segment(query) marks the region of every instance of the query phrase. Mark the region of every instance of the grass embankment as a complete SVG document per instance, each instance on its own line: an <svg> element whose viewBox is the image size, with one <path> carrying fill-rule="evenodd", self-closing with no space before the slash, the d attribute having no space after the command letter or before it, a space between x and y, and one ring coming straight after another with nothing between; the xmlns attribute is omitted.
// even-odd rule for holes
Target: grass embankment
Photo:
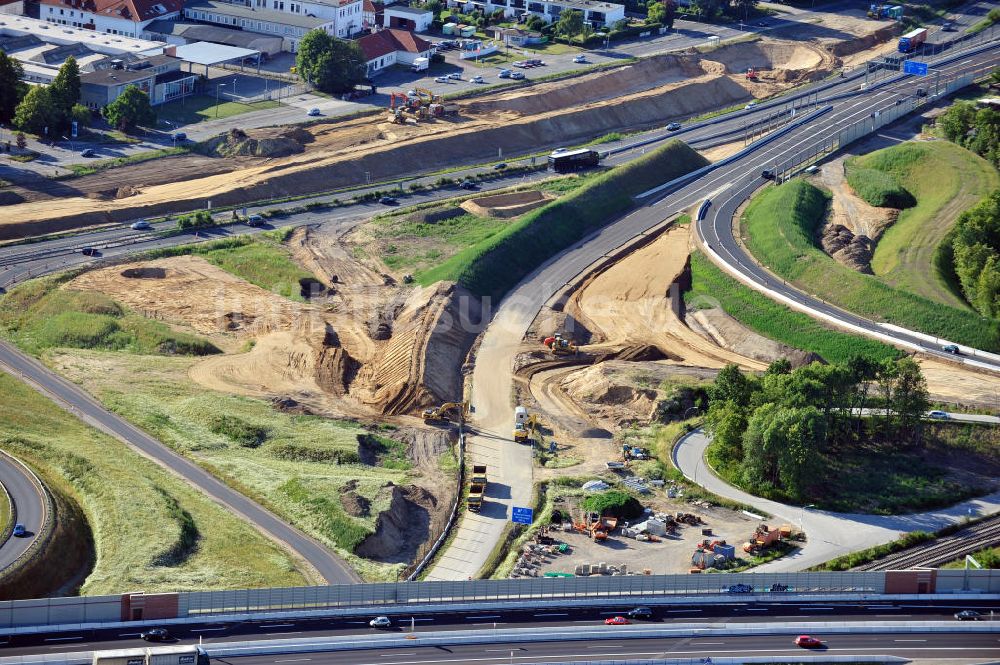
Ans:
<svg viewBox="0 0 1000 665"><path fill-rule="evenodd" d="M919 295L895 288L875 277L856 272L840 264L817 247L815 237L823 222L829 196L804 180L794 180L779 186L767 188L750 203L742 219L750 252L774 272L811 294L872 320L888 322L982 349L1000 350L1000 323L983 319L970 310L946 306Z"/></svg>
<svg viewBox="0 0 1000 665"><path fill-rule="evenodd" d="M266 401L218 393L201 387L188 377L188 370L198 359L129 355L84 351L53 351L44 358L48 364L101 400L103 404L172 448L196 461L229 484L275 511L278 515L340 552L368 579L394 579L395 568L369 562L351 554L356 546L375 529L377 514L388 507L391 495L385 483L405 484L410 464L405 455L405 446L391 438L391 432L372 433L355 423L314 416L288 414L277 411ZM339 497L346 483L357 481L355 492L371 501L369 516L356 518L346 515ZM378 459L375 466L362 465L359 448L363 441Z"/></svg>
<svg viewBox="0 0 1000 665"><path fill-rule="evenodd" d="M0 372L0 446L33 466L49 487L67 495L82 508L92 533L96 554L93 570L82 586L85 595L118 593L134 589L152 591L236 588L301 585L306 581L287 554L243 521L177 477L112 438L87 426L14 378ZM140 364L135 370L138 375L144 369ZM72 558L64 552L63 559Z"/></svg>
<svg viewBox="0 0 1000 665"><path fill-rule="evenodd" d="M5 487L0 486L0 534L7 533L9 528L11 528L12 517L11 504L11 500Z"/></svg>
<svg viewBox="0 0 1000 665"><path fill-rule="evenodd" d="M944 140L919 144L905 143L847 161L848 182L862 198L874 205L886 205L903 208L896 222L886 230L878 242L871 264L873 272L883 281L892 286L961 310L968 306L936 266L935 254L959 215L1000 185L1000 176L990 164L970 151ZM903 191L895 196L889 194L887 203L881 204L864 195L864 190L880 179L894 183ZM893 198L903 205L893 206Z"/></svg>
<svg viewBox="0 0 1000 665"><path fill-rule="evenodd" d="M438 266L417 274L418 281L425 285L442 280L457 281L478 295L500 298L524 277L554 255L630 210L633 205L632 196L708 164L707 160L680 141L674 140L635 161L612 169L595 177L584 186L543 207L530 212L491 236L465 249Z"/></svg>
<svg viewBox="0 0 1000 665"><path fill-rule="evenodd" d="M0 332L27 352L37 355L50 348L63 347L125 351L144 354L167 353L202 355L219 352L210 342L193 335L175 331L164 324L132 312L103 294L68 290L58 287L70 278L66 274L29 281L14 288L0 302Z"/></svg>
<svg viewBox="0 0 1000 665"><path fill-rule="evenodd" d="M145 257L161 257L185 255L200 256L220 268L255 285L292 300L303 302L304 298L301 292L304 282L314 280L314 276L294 262L287 247L282 244L284 230L249 236L243 236L201 244L167 248L149 253Z"/></svg>
<svg viewBox="0 0 1000 665"><path fill-rule="evenodd" d="M430 270L465 249L481 244L516 221L512 219L479 216L465 212L453 202L423 206L418 209L412 208L376 217L351 235L357 253L376 254L391 270L418 274ZM483 193L482 196L491 196L518 191L541 191L558 196L582 187L593 177L593 173L553 179L531 187Z"/></svg>
<svg viewBox="0 0 1000 665"><path fill-rule="evenodd" d="M824 326L808 315L794 311L745 286L725 274L700 252L694 252L691 258L692 286L685 296L688 307L710 304L721 308L731 316L761 335L799 349L816 353L828 362L843 363L856 354L878 359L895 358L901 354L897 349L880 342L838 331Z"/></svg>

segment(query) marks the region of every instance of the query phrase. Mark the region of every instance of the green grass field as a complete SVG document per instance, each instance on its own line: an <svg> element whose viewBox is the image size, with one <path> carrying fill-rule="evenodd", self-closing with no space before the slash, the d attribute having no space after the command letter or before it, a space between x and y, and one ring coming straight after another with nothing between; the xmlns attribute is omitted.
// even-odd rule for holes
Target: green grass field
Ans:
<svg viewBox="0 0 1000 665"><path fill-rule="evenodd" d="M805 181L797 179L779 186L767 188L752 200L742 219L748 247L755 257L777 274L815 296L873 320L888 322L986 350L1000 350L1000 323L983 319L970 310L947 306L919 295L895 288L875 277L856 272L840 264L817 247L814 235L824 219L828 195Z"/></svg>
<svg viewBox="0 0 1000 665"><path fill-rule="evenodd" d="M299 585L306 582L289 555L242 520L166 470L112 438L88 426L9 375L0 372L0 446L33 466L46 482L72 497L83 509L93 534L96 551L95 569L83 584L82 593L88 595L118 593L138 589L153 591L238 588Z"/></svg>
<svg viewBox="0 0 1000 665"><path fill-rule="evenodd" d="M874 273L887 284L957 309L967 309L965 301L951 289L934 264L934 255L947 232L952 228L958 216L1000 185L1000 175L987 161L951 142L937 141L918 144L902 144L851 160L857 167L886 173L896 178L915 198L917 205L903 210L895 224L889 227L878 242L871 265Z"/></svg>
<svg viewBox="0 0 1000 665"><path fill-rule="evenodd" d="M478 295L499 298L539 265L592 231L607 224L630 209L633 204L631 197L707 164L706 160L680 141L673 140L629 164L611 169L590 179L586 185L547 205L527 213L495 234L461 251L439 265L416 275L418 282L426 285L442 280L457 281Z"/></svg>
<svg viewBox="0 0 1000 665"><path fill-rule="evenodd" d="M37 355L49 348L64 347L126 351L134 353L174 353L201 355L219 352L217 348L207 341L194 335L175 331L165 324L131 312L103 294L59 289L66 276L53 276L30 281L15 287L0 300L0 332L26 351Z"/></svg>
<svg viewBox="0 0 1000 665"><path fill-rule="evenodd" d="M761 335L799 349L816 353L829 362L844 362L855 354L880 359L897 357L901 352L886 344L826 327L807 315L792 310L743 285L725 274L700 252L694 252L691 258L692 288L684 295L688 307L719 306L736 319Z"/></svg>
<svg viewBox="0 0 1000 665"><path fill-rule="evenodd" d="M0 487L0 533L6 531L12 520L11 504L9 496L4 488Z"/></svg>
<svg viewBox="0 0 1000 665"><path fill-rule="evenodd" d="M205 95L199 95L161 105L156 108L158 121L169 121L174 126L193 124L207 120L227 118L250 112L279 107L278 101L264 101L248 103L229 102L222 99L217 106L215 96Z"/></svg>
<svg viewBox="0 0 1000 665"><path fill-rule="evenodd" d="M391 431L379 437L383 450L378 467L361 464L358 455L359 437L372 435L355 423L320 417L280 413L266 401L218 393L201 387L189 379L188 370L198 359L66 350L47 353L45 361L64 376L84 387L109 408L172 448L196 461L229 484L264 504L288 521L344 555L368 580L395 579L395 567L372 563L350 554L356 545L374 530L377 513L388 507L389 492L383 489L386 483L405 484L410 466L401 443L391 440ZM357 493L372 500L370 517L350 518L343 510L339 498L342 487L350 480L358 481Z"/></svg>

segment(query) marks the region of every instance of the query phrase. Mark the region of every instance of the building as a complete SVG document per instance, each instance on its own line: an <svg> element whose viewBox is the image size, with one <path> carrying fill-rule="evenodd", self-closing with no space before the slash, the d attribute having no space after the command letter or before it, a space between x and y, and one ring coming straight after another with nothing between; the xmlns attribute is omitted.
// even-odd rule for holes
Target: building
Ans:
<svg viewBox="0 0 1000 665"><path fill-rule="evenodd" d="M179 17L183 4L183 0L39 0L39 18L44 21L61 25L86 29L102 33L136 38L140 37L145 27L154 20Z"/></svg>
<svg viewBox="0 0 1000 665"><path fill-rule="evenodd" d="M160 41L178 46L197 42L205 42L253 50L271 56L283 51L283 37L279 35L271 35L213 25L180 21L155 21L146 27L142 38Z"/></svg>
<svg viewBox="0 0 1000 665"><path fill-rule="evenodd" d="M506 17L520 20L530 14L538 16L548 23L557 22L560 12L568 10L576 10L582 12L584 21L596 27L607 27L625 18L625 6L597 0L448 0L448 7L457 7L464 13L470 13L478 9L490 14L499 9L504 11Z"/></svg>
<svg viewBox="0 0 1000 665"><path fill-rule="evenodd" d="M429 30L434 18L434 13L429 10L406 6L392 6L384 8L383 28L396 28L416 32L425 32Z"/></svg>
<svg viewBox="0 0 1000 665"><path fill-rule="evenodd" d="M371 77L388 67L398 64L407 65L412 65L415 59L419 57L429 58L433 52L433 45L409 31L389 28L361 37L358 42L367 63L367 76Z"/></svg>
<svg viewBox="0 0 1000 665"><path fill-rule="evenodd" d="M232 0L233 5L247 8L258 11L270 11L285 14L291 17L304 17L324 19L324 24L333 24L325 30L330 34L340 38L349 38L361 32L363 28L363 0Z"/></svg>
<svg viewBox="0 0 1000 665"><path fill-rule="evenodd" d="M381 7L377 8L372 0L363 0L362 9L362 28L366 31L370 31L376 28L379 24L379 20L378 16L381 12Z"/></svg>
<svg viewBox="0 0 1000 665"><path fill-rule="evenodd" d="M494 26L489 29L492 33L495 40L508 46L524 46L544 43L545 39L541 33L515 28L506 28L498 26Z"/></svg>
<svg viewBox="0 0 1000 665"><path fill-rule="evenodd" d="M217 0L195 0L187 3L184 9L184 17L189 20L202 22L238 30L248 31L264 35L282 37L282 49L293 53L297 51L298 44L306 33L317 28L331 34L335 34L336 28L335 20L266 9L259 9Z"/></svg>
<svg viewBox="0 0 1000 665"><path fill-rule="evenodd" d="M193 93L199 75L180 70L181 60L168 55L158 55L150 57L123 59L115 59L105 63L95 70L81 73L81 103L94 110L102 108L116 99L129 85L133 85L149 95L151 104L156 105L175 100Z"/></svg>

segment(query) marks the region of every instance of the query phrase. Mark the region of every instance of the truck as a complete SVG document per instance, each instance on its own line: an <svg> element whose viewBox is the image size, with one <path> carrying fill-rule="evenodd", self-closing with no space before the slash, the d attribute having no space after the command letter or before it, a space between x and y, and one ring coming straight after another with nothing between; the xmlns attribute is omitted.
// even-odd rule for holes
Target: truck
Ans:
<svg viewBox="0 0 1000 665"><path fill-rule="evenodd" d="M428 58L424 57L418 57L414 59L412 66L412 71L417 72L428 70L430 62Z"/></svg>
<svg viewBox="0 0 1000 665"><path fill-rule="evenodd" d="M472 470L470 481L474 484L482 484L484 491L487 485L487 465L474 464Z"/></svg>
<svg viewBox="0 0 1000 665"><path fill-rule="evenodd" d="M201 648L195 645L188 646L171 646L93 651L92 665L208 665L208 657Z"/></svg>
<svg viewBox="0 0 1000 665"><path fill-rule="evenodd" d="M480 512L482 506L485 489L485 485L472 482L470 485L469 493L467 499L467 508L472 512Z"/></svg>
<svg viewBox="0 0 1000 665"><path fill-rule="evenodd" d="M920 28L912 31L900 37L897 50L901 53L908 53L912 52L926 41L928 32L926 28Z"/></svg>
<svg viewBox="0 0 1000 665"><path fill-rule="evenodd" d="M600 153L595 150L583 148L585 149L557 151L548 156L548 167L556 172L562 173L590 168L598 165L601 159Z"/></svg>

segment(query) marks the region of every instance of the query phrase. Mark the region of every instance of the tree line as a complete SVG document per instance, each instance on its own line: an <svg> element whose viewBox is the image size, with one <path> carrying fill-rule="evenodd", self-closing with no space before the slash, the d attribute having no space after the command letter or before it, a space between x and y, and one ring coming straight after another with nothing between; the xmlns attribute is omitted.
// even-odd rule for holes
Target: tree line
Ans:
<svg viewBox="0 0 1000 665"><path fill-rule="evenodd" d="M975 206L961 214L945 242L952 258L951 264L966 299L980 314L987 317L1000 318L1000 190L995 190Z"/></svg>
<svg viewBox="0 0 1000 665"><path fill-rule="evenodd" d="M67 58L49 85L30 85L22 81L23 71L21 63L0 51L0 123L9 124L25 132L53 138L68 135L75 121L80 130L90 125L92 115L90 109L79 103L81 98L81 78L79 65L73 56ZM155 114L150 105L148 95L134 86L128 86L120 97L102 109L103 116L111 125L123 130L155 123ZM18 138L19 147L23 147L23 137Z"/></svg>
<svg viewBox="0 0 1000 665"><path fill-rule="evenodd" d="M890 450L909 451L921 444L921 418L929 406L926 382L917 363L909 357L879 362L858 355L843 365L814 363L792 370L787 360L773 362L762 376L746 375L734 364L721 370L709 391L710 404L706 417L706 427L713 436L711 456L716 465L738 470L738 481L750 492L765 496L784 496L801 502L816 488L824 457L852 445L878 443Z"/></svg>

